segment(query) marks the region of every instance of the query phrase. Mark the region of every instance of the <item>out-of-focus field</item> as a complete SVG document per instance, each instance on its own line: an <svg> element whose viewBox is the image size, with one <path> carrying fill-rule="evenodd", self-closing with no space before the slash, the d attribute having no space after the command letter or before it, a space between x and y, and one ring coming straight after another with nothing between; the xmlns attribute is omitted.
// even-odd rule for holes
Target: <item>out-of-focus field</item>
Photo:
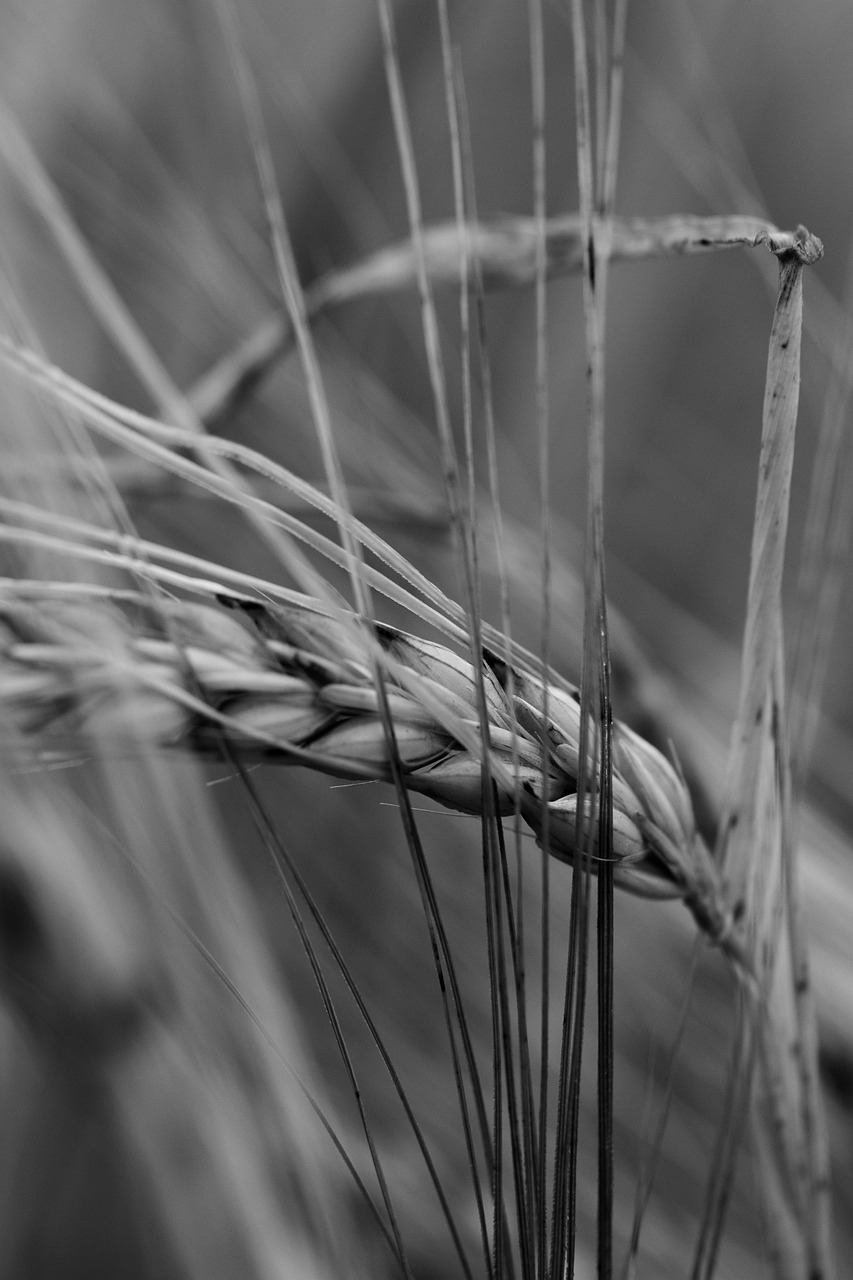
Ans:
<svg viewBox="0 0 853 1280"><path fill-rule="evenodd" d="M737 691L766 356L777 266L768 253L743 251L612 267L608 314L606 528L617 714L643 727L654 719L670 731L708 820L720 794ZM212 5L199 0L20 0L0 13L1 93L60 190L75 221L178 385L187 388L278 305L275 271L232 70ZM841 0L736 3L659 0L632 7L617 209L623 214L762 213L783 228L803 223L825 240L826 256L805 281L807 325L786 596L796 618L796 576L832 341L843 340L852 225L853 7ZM475 1257L478 1238L439 997L409 858L390 787L343 787L303 771L262 769L252 775L266 811L304 874L376 1017L424 1125L463 1238ZM241 0L236 6L257 82L303 284L407 233L407 219L373 4L368 0ZM345 306L317 325L316 338L355 511L454 597L459 593L415 293ZM833 1163L839 1276L853 1268L853 684L849 640L853 609L846 573L801 830ZM43 1215L44 1239L17 1246L18 1275L154 1276L184 1274L150 1220L106 1120L83 1123L49 1078L38 1097L53 1098L25 1176ZM684 907L617 898L616 1258L627 1246L635 1186L686 988L694 926ZM643 1231L638 1276L686 1277L721 1105L734 993L723 960L705 951L674 1083L671 1121ZM450 5L464 82L480 214L532 211L528 9L519 0ZM352 1098L314 982L240 788L223 764L209 793L239 877L252 891L245 918L266 938L289 1009L293 1053L367 1177L368 1164ZM515 636L535 649L540 641L533 291L490 295L486 306ZM586 484L584 354L580 283L576 277L549 285L554 556L552 661L572 680L580 666L582 533ZM0 261L49 360L120 401L147 410L151 403L86 305L58 251L0 160ZM417 1280L457 1275L459 1267L409 1131L357 1014L331 979ZM477 822L437 810L420 823L483 1061L492 1051ZM427 223L453 217L452 170L435 8L415 0L397 5L400 53ZM237 514L189 490L167 489L143 473L125 487L138 532L264 577L281 569ZM392 1274L392 1267L321 1127L302 1115L282 1193L295 1222L315 1172L341 1252L337 1274ZM323 474L303 379L293 356L218 427L322 486ZM552 214L577 208L571 41L565 4L546 6L548 202ZM717 1274L739 1279L763 1274L762 1195L746 1143ZM591 1080L582 1113L579 1276L594 1273L595 1094ZM551 879L554 950L553 1038L559 1037L561 940L569 910L570 872L557 865ZM440 304L455 425L464 411L455 297ZM500 624L494 558L484 540L484 599L489 620ZM538 879L525 883L527 937L539 928ZM17 1213L13 1171L4 1171L4 1207ZM387 620L411 628L411 621L388 607Z"/></svg>

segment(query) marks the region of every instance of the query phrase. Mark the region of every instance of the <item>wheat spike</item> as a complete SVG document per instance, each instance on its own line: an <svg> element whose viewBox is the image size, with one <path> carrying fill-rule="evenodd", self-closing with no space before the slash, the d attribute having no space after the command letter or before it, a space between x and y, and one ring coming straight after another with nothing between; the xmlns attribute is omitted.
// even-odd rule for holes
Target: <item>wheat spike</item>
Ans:
<svg viewBox="0 0 853 1280"><path fill-rule="evenodd" d="M79 757L88 739L128 740L216 755L224 742L243 759L297 763L342 777L389 780L391 748L383 728L372 672L370 633L349 616L333 616L318 604L283 607L224 592L214 604L157 599L133 591L49 594L37 585L8 582L0 588L0 707L16 730L31 736L40 755L56 758ZM615 881L621 887L649 898L683 898L707 937L740 962L741 951L717 867L695 828L690 796L680 775L667 758L618 721L613 728ZM374 627L387 677L387 695L406 786L455 810L478 814L482 807L482 768L476 705L476 672L469 661L443 646L380 624ZM549 687L547 724L542 713L543 685L535 675L485 650L481 667L488 711L489 763L502 815L518 811L539 838L543 827L543 741L548 743L547 805L549 852L565 861L575 859L581 706L578 693L556 685Z"/></svg>

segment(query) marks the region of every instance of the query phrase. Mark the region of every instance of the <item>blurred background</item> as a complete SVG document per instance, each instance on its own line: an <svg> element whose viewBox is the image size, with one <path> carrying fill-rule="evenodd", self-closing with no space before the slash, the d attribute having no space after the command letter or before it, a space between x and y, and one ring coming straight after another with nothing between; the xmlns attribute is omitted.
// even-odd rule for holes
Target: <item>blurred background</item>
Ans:
<svg viewBox="0 0 853 1280"><path fill-rule="evenodd" d="M616 266L609 277L606 532L618 716L675 740L704 818L712 824L736 705L766 357L777 265L764 250ZM4 5L0 23L3 99L48 170L76 224L177 384L186 389L278 307L277 280L232 69L212 2L187 0L32 0ZM807 327L786 589L793 635L798 627L797 574L831 370L847 366L850 243L853 7L835 2L654 0L630 10L618 213L759 213L787 230L802 222L825 241L826 256L805 280ZM405 202L373 0L239 0L235 7L257 84L303 285L407 234ZM254 777L266 810L293 852L374 1011L422 1119L467 1245L476 1253L477 1225L460 1135L443 1019L406 846L390 788L338 788L324 778L265 768ZM355 511L451 595L460 597L415 293L345 305L317 323L316 338ZM833 1149L840 1274L853 1260L853 951L851 590L845 571L801 825ZM693 924L683 908L619 899L617 906L617 1258L626 1248L635 1182L685 990ZM673 1115L643 1233L638 1275L686 1275L724 1079L733 993L723 963L708 953L675 1075ZM450 5L464 84L478 209L482 216L533 210L528 8L519 0ZM534 301L529 289L489 295L486 308L515 637L538 648L540 619ZM552 661L571 680L579 676L586 475L583 317L578 279L553 281L548 292L554 554ZM89 309L53 240L4 162L0 169L3 266L50 361L121 402L150 411L148 396ZM209 789L293 1006L297 1040L347 1142L362 1143L348 1085L311 976L237 784L226 781ZM376 1136L387 1163L416 1277L456 1275L458 1264L403 1118L357 1016L342 999L342 1015ZM422 833L458 958L477 1042L488 1061L490 1029L476 822L442 812L422 815ZM435 6L414 0L396 4L399 49L427 223L454 217L451 157ZM143 473L125 477L127 502L139 533L268 578L281 570L243 522L208 499ZM323 487L323 473L299 362L292 355L216 427ZM571 38L566 3L545 5L549 213L577 209ZM765 1248L755 1209L762 1199L746 1153L718 1274L756 1276ZM579 1275L590 1274L594 1252L594 1093L591 1086L582 1137L591 1177L581 1180ZM456 298L440 307L454 427L461 434L463 390ZM384 1268L345 1176L332 1177L365 1255ZM100 1203L76 1176L88 1224L71 1214L67 1236L97 1234ZM493 546L484 533L484 596L489 620L500 624ZM552 926L558 944L568 911L569 874L554 872ZM528 881L529 930L536 930L538 884ZM89 1244L86 1266L116 1264ZM481 474L485 478L481 405L476 405ZM413 625L389 605L387 620ZM552 1020L559 1027L559 978Z"/></svg>

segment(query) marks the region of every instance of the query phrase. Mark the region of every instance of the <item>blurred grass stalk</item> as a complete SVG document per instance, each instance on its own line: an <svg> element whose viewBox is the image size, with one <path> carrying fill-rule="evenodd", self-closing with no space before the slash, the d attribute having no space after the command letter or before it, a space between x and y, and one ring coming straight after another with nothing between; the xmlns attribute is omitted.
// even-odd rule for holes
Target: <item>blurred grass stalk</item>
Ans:
<svg viewBox="0 0 853 1280"><path fill-rule="evenodd" d="M7 721L4 725L2 862L0 869L3 991L22 1035L4 1021L4 1102L30 1124L3 1147L0 1255L4 1275L163 1274L230 1276L340 1275L340 1206L333 1216L329 1204L340 1199L295 1080L312 1078L301 1048L302 1034L263 942L263 929L221 836L201 779L190 762L168 766L147 754L140 738L138 758L124 765L111 756L108 744L82 780L45 771ZM118 1176L110 1184L96 1164L105 1140ZM74 1118L66 1147L56 1117L65 1110ZM45 1233L44 1218L56 1187L62 1191ZM133 706L123 716L126 733L134 737ZM87 1181L101 1193L87 1209Z"/></svg>

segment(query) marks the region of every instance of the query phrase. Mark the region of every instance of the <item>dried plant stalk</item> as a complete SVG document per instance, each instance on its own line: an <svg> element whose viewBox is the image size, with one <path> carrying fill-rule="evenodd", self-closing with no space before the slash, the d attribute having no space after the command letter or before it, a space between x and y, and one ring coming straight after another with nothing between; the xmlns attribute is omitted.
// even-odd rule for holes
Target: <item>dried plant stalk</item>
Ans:
<svg viewBox="0 0 853 1280"><path fill-rule="evenodd" d="M770 243L780 260L779 294L770 339L742 671L741 696L729 766L729 799L720 847L733 892L744 900L755 970L764 984L765 1007L759 1010L758 1066L764 1104L755 1112L762 1145L777 1148L775 1167L787 1210L775 1214L779 1274L830 1277L834 1272L830 1239L828 1155L819 1099L816 1043L806 943L799 914L797 860L795 854L784 673L782 601L781 594L799 393L803 269L822 257L822 243L801 227L793 244ZM793 1222L799 1227L798 1258L789 1241Z"/></svg>
<svg viewBox="0 0 853 1280"><path fill-rule="evenodd" d="M582 269L586 247L581 214L573 212L545 220L541 233L535 217L505 216L460 225L455 221L422 228L423 271L434 289L458 288L464 274L469 285L478 279L485 290L508 290L535 286L538 254L544 255L543 272L548 279L576 273ZM608 257L614 261L636 261L771 244L788 236L764 219L738 215L706 217L680 214L656 218L626 218L592 219L596 232L607 236ZM288 318L278 312L266 318L238 346L208 371L187 395L197 417L208 422L217 419L239 395L251 389L292 343L294 337ZM319 278L305 292L306 314L312 318L358 299L411 290L418 280L418 252L409 237Z"/></svg>

